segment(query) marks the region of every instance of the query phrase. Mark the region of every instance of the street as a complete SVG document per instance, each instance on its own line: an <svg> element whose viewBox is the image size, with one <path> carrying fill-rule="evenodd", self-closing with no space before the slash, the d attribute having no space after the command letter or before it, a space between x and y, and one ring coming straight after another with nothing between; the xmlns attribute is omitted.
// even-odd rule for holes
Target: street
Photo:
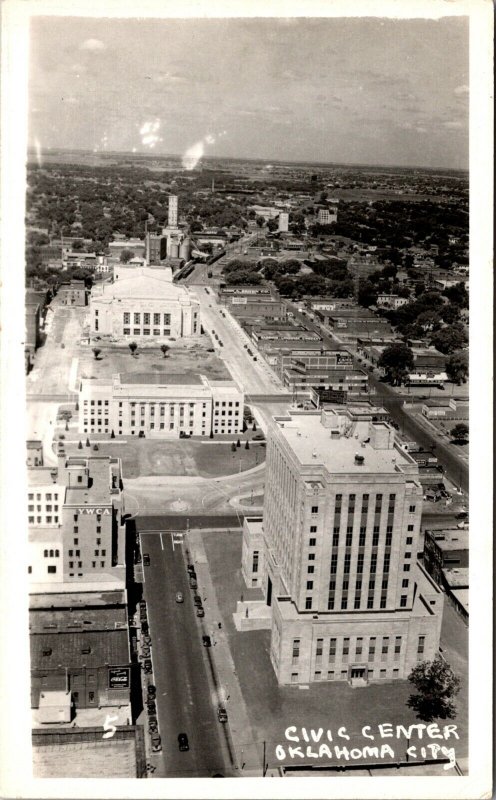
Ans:
<svg viewBox="0 0 496 800"><path fill-rule="evenodd" d="M195 616L183 553L183 544L172 545L171 533L141 533L141 550L150 555L151 565L144 568L144 594L147 604L149 625L152 644L153 681L157 691L157 712L163 752L156 759L159 765L154 777L211 777L217 773L227 777L234 774L229 752L228 728L216 719L217 699L213 677L216 673L210 666L212 655L211 649L202 646L202 634L207 633L204 622ZM189 741L189 751L179 752L178 733L186 733ZM175 599L177 591L183 592L184 603L177 603Z"/></svg>
<svg viewBox="0 0 496 800"><path fill-rule="evenodd" d="M371 392L371 400L384 407L388 410L392 418L404 432L426 450L434 450L449 477L455 485L468 492L469 485L468 464L461 459L452 448L445 444L428 429L422 425L403 409L404 397L395 392L394 388L380 380L373 372L369 372L369 385ZM296 307L288 303L297 319L303 324L321 335L326 346L335 349L344 349L351 353L354 359L354 366L357 370L364 367L356 361L355 354L350 345L345 345L336 335L325 333L318 325L299 313Z"/></svg>

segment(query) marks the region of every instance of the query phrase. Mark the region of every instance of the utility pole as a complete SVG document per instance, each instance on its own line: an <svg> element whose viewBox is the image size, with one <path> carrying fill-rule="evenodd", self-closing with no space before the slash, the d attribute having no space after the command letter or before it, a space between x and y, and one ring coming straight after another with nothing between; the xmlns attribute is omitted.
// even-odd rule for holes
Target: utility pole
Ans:
<svg viewBox="0 0 496 800"><path fill-rule="evenodd" d="M262 772L262 776L265 777L266 775L267 766L266 761L266 742L264 739L263 744L263 757Z"/></svg>

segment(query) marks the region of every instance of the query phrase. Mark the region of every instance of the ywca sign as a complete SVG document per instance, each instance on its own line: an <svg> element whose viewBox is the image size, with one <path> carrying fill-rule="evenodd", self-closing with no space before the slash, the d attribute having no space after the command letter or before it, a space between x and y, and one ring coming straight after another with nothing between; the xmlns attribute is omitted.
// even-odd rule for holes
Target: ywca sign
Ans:
<svg viewBox="0 0 496 800"><path fill-rule="evenodd" d="M108 671L108 689L130 688L130 667L110 667Z"/></svg>
<svg viewBox="0 0 496 800"><path fill-rule="evenodd" d="M84 515L82 514L91 515L111 515L111 511L110 508L85 507L84 507L77 509L79 514Z"/></svg>

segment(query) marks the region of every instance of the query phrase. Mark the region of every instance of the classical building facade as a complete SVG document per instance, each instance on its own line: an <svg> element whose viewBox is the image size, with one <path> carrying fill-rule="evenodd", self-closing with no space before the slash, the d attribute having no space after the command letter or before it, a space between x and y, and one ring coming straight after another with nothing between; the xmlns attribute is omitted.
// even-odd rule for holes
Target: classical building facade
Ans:
<svg viewBox="0 0 496 800"><path fill-rule="evenodd" d="M335 409L324 409L321 414L293 414L273 419L268 441L263 528L263 552L258 556L262 571L261 585L267 605L272 608L270 656L279 682L283 684L342 679L356 684L406 677L418 661L432 658L438 651L443 602L442 593L417 562L423 491L419 481L417 463L395 444L394 431L387 423L355 420ZM260 533L257 529L253 544L248 527L243 539L243 564L253 564L252 550L260 551Z"/></svg>
<svg viewBox="0 0 496 800"><path fill-rule="evenodd" d="M240 433L243 428L243 411L244 395L236 383L232 381L212 381L201 375L143 373L116 374L110 379L83 379L80 384L79 399L80 414L79 421L79 430L82 435L95 432L131 436L144 436L154 438L177 438L181 435L207 436L211 433L228 434Z"/></svg>
<svg viewBox="0 0 496 800"><path fill-rule="evenodd" d="M129 277L123 277L110 284L104 284L92 290L90 309L90 327L92 335L106 336L133 341L166 340L170 338L181 338L200 333L200 315L198 302L194 301L186 289L173 283L171 271L167 269L144 267L137 267L129 271Z"/></svg>

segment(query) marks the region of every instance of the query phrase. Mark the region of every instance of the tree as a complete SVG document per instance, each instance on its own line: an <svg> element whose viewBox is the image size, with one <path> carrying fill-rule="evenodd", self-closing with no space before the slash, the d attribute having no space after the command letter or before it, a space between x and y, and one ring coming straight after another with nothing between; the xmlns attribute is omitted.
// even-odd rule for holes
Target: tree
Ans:
<svg viewBox="0 0 496 800"><path fill-rule="evenodd" d="M249 449L249 441L247 438L245 445L245 449Z"/></svg>
<svg viewBox="0 0 496 800"><path fill-rule="evenodd" d="M80 252L84 250L84 243L81 239L77 239L72 242L72 250L75 252Z"/></svg>
<svg viewBox="0 0 496 800"><path fill-rule="evenodd" d="M165 344L162 344L160 348L160 349L163 354L164 358L166 358L170 349L169 345Z"/></svg>
<svg viewBox="0 0 496 800"><path fill-rule="evenodd" d="M96 442L93 446L93 450L96 451L100 450L99 449L99 447L97 443Z"/></svg>
<svg viewBox="0 0 496 800"><path fill-rule="evenodd" d="M236 443L236 447L238 448L242 445L241 444L239 437Z"/></svg>
<svg viewBox="0 0 496 800"><path fill-rule="evenodd" d="M468 337L464 327L460 324L454 323L441 329L433 334L431 338L431 344L435 346L442 354L450 354L463 348L468 342Z"/></svg>
<svg viewBox="0 0 496 800"><path fill-rule="evenodd" d="M456 708L453 698L458 694L460 687L460 680L453 672L450 666L437 655L433 661L425 661L418 664L414 667L408 678L415 687L418 693L410 695L408 706L417 712L417 717L428 722L436 718L447 719L453 719L456 715Z"/></svg>
<svg viewBox="0 0 496 800"><path fill-rule="evenodd" d="M65 410L60 413L60 418L65 421L65 430L68 431L69 429L69 422L72 418L72 412L68 410Z"/></svg>
<svg viewBox="0 0 496 800"><path fill-rule="evenodd" d="M111 439L115 439L115 433L113 429L112 429L110 437Z"/></svg>
<svg viewBox="0 0 496 800"><path fill-rule="evenodd" d="M269 219L267 222L267 227L268 231L273 232L277 230L278 228L278 224L275 219Z"/></svg>
<svg viewBox="0 0 496 800"><path fill-rule="evenodd" d="M81 439L78 443L78 449L82 449L83 447Z"/></svg>
<svg viewBox="0 0 496 800"><path fill-rule="evenodd" d="M128 263L134 256L134 252L129 249L126 248L121 251L120 258L120 262L123 263Z"/></svg>
<svg viewBox="0 0 496 800"><path fill-rule="evenodd" d="M138 347L137 343L135 342L130 342L128 346L130 350L132 355L134 356Z"/></svg>
<svg viewBox="0 0 496 800"><path fill-rule="evenodd" d="M358 297L358 304L364 307L368 307L376 304L378 295L377 289L374 284L368 280L362 281L359 286Z"/></svg>
<svg viewBox="0 0 496 800"><path fill-rule="evenodd" d="M87 437L85 445L86 447L90 447L90 441L88 437Z"/></svg>
<svg viewBox="0 0 496 800"><path fill-rule="evenodd" d="M385 348L379 360L378 365L384 369L387 377L393 384L400 385L404 382L409 372L413 369L414 363L413 351L405 343L394 343Z"/></svg>
<svg viewBox="0 0 496 800"><path fill-rule="evenodd" d="M234 442L232 442L231 447L232 452L235 452L236 450L236 443Z"/></svg>
<svg viewBox="0 0 496 800"><path fill-rule="evenodd" d="M257 428L256 423L254 419L252 429L254 432L258 429Z"/></svg>
<svg viewBox="0 0 496 800"><path fill-rule="evenodd" d="M452 437L454 441L459 442L465 442L468 440L469 430L469 426L464 423L458 423L452 428L450 432Z"/></svg>
<svg viewBox="0 0 496 800"><path fill-rule="evenodd" d="M256 223L259 228L261 228L264 226L265 222L264 218L260 216L257 216L256 219Z"/></svg>
<svg viewBox="0 0 496 800"><path fill-rule="evenodd" d="M97 347L96 347L92 349L92 351L94 355L95 360L98 360L98 356L100 355L101 351L101 349Z"/></svg>
<svg viewBox="0 0 496 800"><path fill-rule="evenodd" d="M468 353L465 351L456 351L447 358L445 368L449 380L458 385L461 383L465 383L467 379L469 370L468 359Z"/></svg>

